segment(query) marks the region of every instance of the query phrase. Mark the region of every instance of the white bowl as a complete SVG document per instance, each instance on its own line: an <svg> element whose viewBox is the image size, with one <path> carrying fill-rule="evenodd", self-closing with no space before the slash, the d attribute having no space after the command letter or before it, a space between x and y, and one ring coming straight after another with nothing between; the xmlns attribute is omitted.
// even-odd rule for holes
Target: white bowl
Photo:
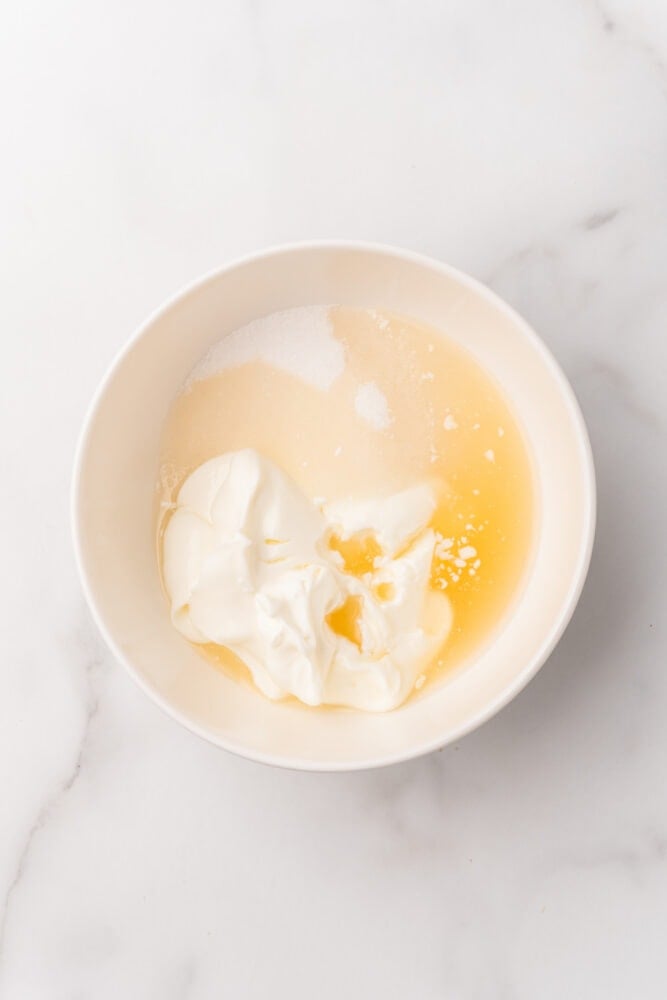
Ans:
<svg viewBox="0 0 667 1000"><path fill-rule="evenodd" d="M408 252L375 245L333 242L280 247L240 260L194 283L156 313L138 330L114 362L91 404L78 449L73 484L73 516L75 548L85 593L99 628L115 654L150 697L183 725L219 746L260 762L314 770L360 769L404 760L442 747L480 725L511 700L543 664L568 623L584 583L595 533L595 487L592 457L584 422L571 388L550 353L522 319L484 286L446 265ZM193 364L223 335L257 317L290 307L324 303L383 308L413 317L443 329L471 351L504 387L531 445L539 490L539 525L534 558L523 592L490 645L467 667L392 713L377 715L348 710L313 711L267 699L212 668L173 628L159 580L154 538L153 506L159 437L167 410Z"/></svg>

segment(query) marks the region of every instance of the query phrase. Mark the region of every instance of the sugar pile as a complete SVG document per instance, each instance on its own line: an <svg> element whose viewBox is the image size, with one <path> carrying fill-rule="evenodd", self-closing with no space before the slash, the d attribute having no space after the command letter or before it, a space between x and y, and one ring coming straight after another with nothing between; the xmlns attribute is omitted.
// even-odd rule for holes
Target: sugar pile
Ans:
<svg viewBox="0 0 667 1000"><path fill-rule="evenodd" d="M359 386L355 395L355 409L358 415L378 431L386 429L394 422L390 411L386 397L374 382L368 382Z"/></svg>
<svg viewBox="0 0 667 1000"><path fill-rule="evenodd" d="M259 361L289 373L323 391L328 390L343 372L345 365L345 351L342 343L335 338L328 306L311 306L284 310L256 320L223 337L194 369L189 381L197 381L247 363Z"/></svg>

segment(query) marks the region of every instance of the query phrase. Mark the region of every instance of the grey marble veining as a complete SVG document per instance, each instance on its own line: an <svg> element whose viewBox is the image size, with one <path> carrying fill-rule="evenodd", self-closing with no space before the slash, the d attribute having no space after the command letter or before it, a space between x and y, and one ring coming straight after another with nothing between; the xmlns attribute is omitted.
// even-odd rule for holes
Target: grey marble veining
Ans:
<svg viewBox="0 0 667 1000"><path fill-rule="evenodd" d="M656 0L453 2L307 4L301 0L166 5L142 0L131 8L61 0L55 4L10 7L0 40L0 95L6 153L0 161L3 514L6 548L0 686L0 997L15 1000L207 1000L212 997L413 997L420 1000L559 1000L564 997L662 999L667 972L664 944L667 898L665 543L667 380L667 8ZM148 702L106 652L83 605L69 540L68 493L74 444L85 407L106 365L136 324L176 287L235 255L271 243L329 235L392 242L439 256L487 281L536 327L572 379L591 432L599 484L599 526L590 577L572 624L546 666L516 701L460 744L420 760L373 773L317 775L276 771L227 756L183 731Z"/></svg>

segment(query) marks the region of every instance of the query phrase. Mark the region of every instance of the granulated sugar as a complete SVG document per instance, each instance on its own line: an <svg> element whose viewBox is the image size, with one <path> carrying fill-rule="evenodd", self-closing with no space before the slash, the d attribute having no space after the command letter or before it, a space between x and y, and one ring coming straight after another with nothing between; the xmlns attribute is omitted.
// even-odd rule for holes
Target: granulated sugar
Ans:
<svg viewBox="0 0 667 1000"><path fill-rule="evenodd" d="M296 308L278 312L254 321L234 331L221 339L195 368L188 382L201 380L225 370L236 368L250 362L261 362L287 372L323 391L328 390L342 373L345 366L345 350L342 343L334 337L329 308L325 306L313 306Z"/></svg>
<svg viewBox="0 0 667 1000"><path fill-rule="evenodd" d="M355 397L355 409L358 415L378 431L386 429L392 424L393 420L385 395L374 382L367 382L358 387Z"/></svg>

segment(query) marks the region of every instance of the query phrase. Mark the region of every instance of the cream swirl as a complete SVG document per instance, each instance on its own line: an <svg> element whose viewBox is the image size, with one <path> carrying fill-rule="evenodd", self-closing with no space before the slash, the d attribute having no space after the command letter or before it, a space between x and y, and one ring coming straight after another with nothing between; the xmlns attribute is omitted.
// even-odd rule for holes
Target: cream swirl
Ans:
<svg viewBox="0 0 667 1000"><path fill-rule="evenodd" d="M274 700L292 694L308 705L337 704L378 712L394 708L404 700L449 633L452 615L447 597L429 587L435 535L428 525L436 504L430 488L426 484L377 500L348 500L316 506L280 468L251 449L224 454L203 464L183 483L163 538L163 571L174 626L193 643L216 643L232 650L246 664L258 689ZM345 546L364 547L370 538L372 549L363 571L346 569Z"/></svg>

